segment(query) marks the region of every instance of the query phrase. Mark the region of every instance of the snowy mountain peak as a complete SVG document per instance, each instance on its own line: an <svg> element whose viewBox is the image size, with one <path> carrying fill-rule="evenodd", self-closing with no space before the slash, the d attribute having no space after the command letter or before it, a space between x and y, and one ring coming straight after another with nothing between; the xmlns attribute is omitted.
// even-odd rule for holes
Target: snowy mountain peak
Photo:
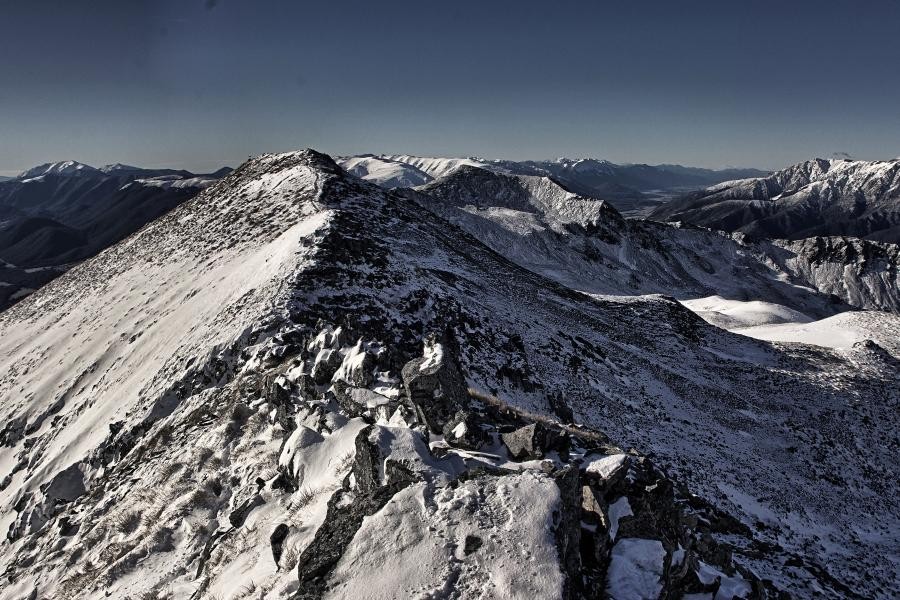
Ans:
<svg viewBox="0 0 900 600"><path fill-rule="evenodd" d="M46 163L27 170L19 175L18 179L30 179L46 175L67 176L76 176L88 174L98 173L99 170L88 165L74 161L63 161L52 163Z"/></svg>
<svg viewBox="0 0 900 600"><path fill-rule="evenodd" d="M431 181L434 177L411 164L369 154L339 159L339 164L346 170L356 176L388 189L419 186Z"/></svg>
<svg viewBox="0 0 900 600"><path fill-rule="evenodd" d="M560 157L555 160L556 163L564 168L571 169L576 172L583 173L590 173L613 174L618 165L607 160L603 160L590 158L573 159L564 157Z"/></svg>
<svg viewBox="0 0 900 600"><path fill-rule="evenodd" d="M100 167L99 170L105 173L112 173L122 171L137 171L142 170L141 168L121 163L115 163L113 164L105 165Z"/></svg>
<svg viewBox="0 0 900 600"><path fill-rule="evenodd" d="M741 232L753 238L800 239L818 236L849 236L894 243L900 242L900 161L871 161L817 158L797 164L764 177L723 182L660 206L650 216L657 220L679 221L721 230Z"/></svg>

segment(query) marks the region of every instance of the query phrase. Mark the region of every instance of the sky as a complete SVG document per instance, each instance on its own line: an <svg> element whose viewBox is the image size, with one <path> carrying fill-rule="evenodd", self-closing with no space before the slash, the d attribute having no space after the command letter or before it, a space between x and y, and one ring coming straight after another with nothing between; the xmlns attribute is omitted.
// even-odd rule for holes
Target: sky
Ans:
<svg viewBox="0 0 900 600"><path fill-rule="evenodd" d="M900 157L900 0L608 1L453 0L449 2L220 0L0 1L0 175L11 175L39 163L72 159L97 166L114 162L205 171L240 163L250 155L309 147L335 155L369 152L521 159L592 156L617 162L672 163L706 167L745 166L774 169L815 157L850 156L867 160Z"/></svg>

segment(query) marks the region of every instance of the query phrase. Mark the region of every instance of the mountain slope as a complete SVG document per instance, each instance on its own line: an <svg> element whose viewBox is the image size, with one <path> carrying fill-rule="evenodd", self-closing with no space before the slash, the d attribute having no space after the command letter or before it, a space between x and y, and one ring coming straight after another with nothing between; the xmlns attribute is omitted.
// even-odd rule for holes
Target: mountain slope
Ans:
<svg viewBox="0 0 900 600"><path fill-rule="evenodd" d="M672 227L652 222L625 219L608 203L576 195L546 177L507 175L467 166L442 179L404 194L459 226L517 264L589 294L624 295L663 293L685 301L717 294L737 301L756 300L785 305L812 317L824 317L849 307L900 311L900 300L897 296L897 248L866 242L820 242L775 244L767 242L755 244L697 228ZM813 250L825 243L828 249Z"/></svg>
<svg viewBox="0 0 900 600"><path fill-rule="evenodd" d="M463 159L427 158L405 155L376 157L394 163L405 163L423 171L432 178L437 179L451 174L462 167L479 167L507 174L548 177L562 183L566 188L584 196L607 199L619 210L627 215L640 216L678 193L741 177L762 176L764 172L752 169L728 169L720 171L671 165L619 165L605 160L560 158L555 160L535 161L519 161L470 158Z"/></svg>
<svg viewBox="0 0 900 600"><path fill-rule="evenodd" d="M186 171L155 171L115 165L98 169L72 161L43 165L27 171L17 179L0 183L0 257L6 265L0 273L0 281L9 285L0 286L0 309L42 285L72 264L91 256L128 235L196 194L216 179L209 176L196 176Z"/></svg>
<svg viewBox="0 0 900 600"><path fill-rule="evenodd" d="M260 157L127 239L73 269L0 316L0 422L4 423L0 461L7 473L0 492L0 523L9 528L10 546L0 559L8 598L34 593L98 598L170 591L176 598L238 592L316 598L362 589L373 570L416 555L423 568L398 579L383 570L367 582L384 597L454 591L464 598L491 594L479 561L508 578L510 565L533 564L533 570L517 569L507 597L572 597L579 563L608 591L645 589L690 576L687 591L735 589L746 595L763 579L800 597L826 593L886 598L896 585L897 499L888 493L897 478L892 416L898 407L893 354L866 344L843 352L800 346L774 346L712 328L674 301L656 296L613 301L590 298L516 265L463 231L401 196L348 176L326 156L307 151ZM630 460L612 445L637 448L670 474L619 468ZM572 443L568 460L548 439L564 433ZM511 547L524 547L533 559L504 554ZM480 431L491 440L461 442ZM694 503L703 514L680 515Z"/></svg>
<svg viewBox="0 0 900 600"><path fill-rule="evenodd" d="M877 241L900 243L900 160L867 162L861 161L817 159L795 165L766 177L722 183L660 207L651 214L653 219L685 222L721 230L742 232L752 238L780 238L793 240L818 236L849 236Z"/></svg>
<svg viewBox="0 0 900 600"><path fill-rule="evenodd" d="M365 180L385 188L390 189L401 187L415 187L431 181L434 177L410 164L381 157L376 157L372 155L361 155L338 160L341 167L350 173Z"/></svg>

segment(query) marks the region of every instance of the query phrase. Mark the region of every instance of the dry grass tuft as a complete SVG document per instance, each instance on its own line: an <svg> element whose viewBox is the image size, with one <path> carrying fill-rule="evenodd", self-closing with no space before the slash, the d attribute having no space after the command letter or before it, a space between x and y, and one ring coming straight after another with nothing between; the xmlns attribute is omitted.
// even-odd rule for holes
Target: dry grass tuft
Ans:
<svg viewBox="0 0 900 600"><path fill-rule="evenodd" d="M502 413L509 413L525 420L541 423L549 427L567 432L574 437L607 444L611 443L609 438L601 433L585 430L561 423L545 415L537 414L512 406L496 396L488 394L469 386L467 390L470 397L492 407Z"/></svg>
<svg viewBox="0 0 900 600"><path fill-rule="evenodd" d="M123 535L128 536L135 532L141 525L143 518L141 513L135 510L127 510L114 517L111 524L113 529Z"/></svg>
<svg viewBox="0 0 900 600"><path fill-rule="evenodd" d="M281 558L280 564L279 566L288 571L295 569L299 561L301 554L301 544L298 542L289 545L285 550Z"/></svg>
<svg viewBox="0 0 900 600"><path fill-rule="evenodd" d="M338 457L336 460L334 472L339 476L348 472L351 468L355 459L355 451L349 451L343 455Z"/></svg>

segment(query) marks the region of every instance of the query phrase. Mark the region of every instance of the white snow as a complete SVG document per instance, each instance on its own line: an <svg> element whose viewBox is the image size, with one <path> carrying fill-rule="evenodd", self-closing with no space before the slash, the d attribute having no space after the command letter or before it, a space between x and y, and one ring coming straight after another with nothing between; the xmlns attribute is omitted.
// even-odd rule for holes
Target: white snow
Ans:
<svg viewBox="0 0 900 600"><path fill-rule="evenodd" d="M783 323L806 323L813 320L801 312L776 303L761 301L745 301L722 298L719 294L707 297L680 301L682 304L712 324L728 329Z"/></svg>
<svg viewBox="0 0 900 600"><path fill-rule="evenodd" d="M632 538L625 538L618 541L613 548L609 566L607 592L612 600L644 600L657 598L662 590L663 561L666 554L661 541Z"/></svg>
<svg viewBox="0 0 900 600"><path fill-rule="evenodd" d="M608 511L609 525L609 536L611 540L615 541L618 532L620 520L625 517L634 515L627 497L623 496L618 499L609 505Z"/></svg>
<svg viewBox="0 0 900 600"><path fill-rule="evenodd" d="M882 312L868 311L844 312L815 322L775 324L733 329L734 332L761 340L810 344L831 348L848 349L858 342L869 339L877 343L896 356L900 356L900 316Z"/></svg>
<svg viewBox="0 0 900 600"><path fill-rule="evenodd" d="M719 587L715 595L715 600L729 600L748 597L752 591L752 585L741 577L732 577L726 575L714 567L700 561L697 574L701 582L705 584L713 584L718 578L719 582Z"/></svg>
<svg viewBox="0 0 900 600"><path fill-rule="evenodd" d="M70 176L85 173L98 172L98 170L90 166L70 160L60 162L43 164L25 171L17 177L23 181L49 175Z"/></svg>
<svg viewBox="0 0 900 600"><path fill-rule="evenodd" d="M332 381L344 381L349 383L353 383L361 380L367 374L364 373L365 361L368 352L362 340L358 340L358 342L346 352L340 366L334 375Z"/></svg>
<svg viewBox="0 0 900 600"><path fill-rule="evenodd" d="M345 158L338 161L341 167L354 175L388 189L403 187L414 187L425 184L433 179L431 175L410 164L385 157L378 157L366 155Z"/></svg>
<svg viewBox="0 0 900 600"><path fill-rule="evenodd" d="M487 598L506 599L561 598L563 579L559 566L553 530L554 518L560 499L558 488L551 478L533 471L497 478L471 479L454 488L449 486L435 490L425 483L417 483L394 496L381 511L365 519L331 577L326 598L366 598L372 600L391 600L399 598ZM477 536L483 544L467 556L464 551L467 536ZM492 493L484 493L481 486L492 486Z"/></svg>
<svg viewBox="0 0 900 600"><path fill-rule="evenodd" d="M383 155L378 158L386 160L405 163L410 165L426 173L431 177L435 179L448 175L464 166L486 167L489 166L489 162L476 158L451 158L423 157L408 155Z"/></svg>
<svg viewBox="0 0 900 600"><path fill-rule="evenodd" d="M420 366L420 370L426 370L440 365L443 360L443 356L444 352L442 344L438 343L434 343L425 345L423 353L424 360Z"/></svg>
<svg viewBox="0 0 900 600"><path fill-rule="evenodd" d="M586 474L593 475L603 479L607 479L626 464L628 459L626 454L620 453L592 459L581 465Z"/></svg>
<svg viewBox="0 0 900 600"><path fill-rule="evenodd" d="M219 180L215 178L197 176L199 177L184 178L172 176L162 176L153 178L135 180L131 185L140 185L146 187L155 187L167 189L207 188L215 183Z"/></svg>

